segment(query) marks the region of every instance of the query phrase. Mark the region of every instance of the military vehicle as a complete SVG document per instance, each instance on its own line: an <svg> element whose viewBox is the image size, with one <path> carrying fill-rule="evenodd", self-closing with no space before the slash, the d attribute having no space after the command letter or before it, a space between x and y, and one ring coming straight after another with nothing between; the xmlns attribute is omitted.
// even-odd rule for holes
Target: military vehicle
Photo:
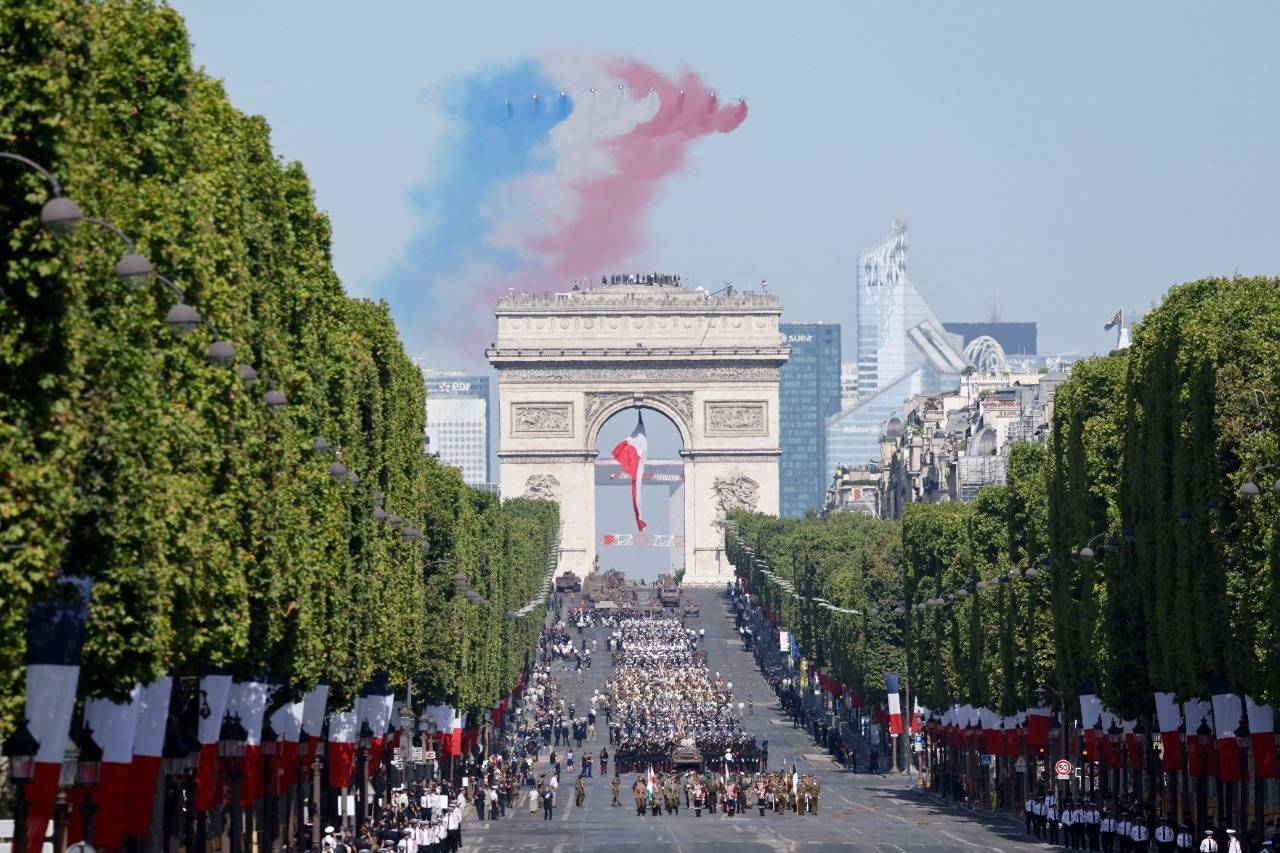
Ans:
<svg viewBox="0 0 1280 853"><path fill-rule="evenodd" d="M686 617L690 616L695 617L699 616L700 612L700 605L691 599L690 599L685 601L683 612Z"/></svg>
<svg viewBox="0 0 1280 853"><path fill-rule="evenodd" d="M671 764L674 772L692 769L701 773L703 762L703 756L696 746L681 744L672 749Z"/></svg>
<svg viewBox="0 0 1280 853"><path fill-rule="evenodd" d="M567 572L556 577L555 584L556 592L580 592L582 587L581 581L577 575L572 572Z"/></svg>
<svg viewBox="0 0 1280 853"><path fill-rule="evenodd" d="M680 588L672 575L660 574L656 582L659 601L662 607L675 609L680 605Z"/></svg>

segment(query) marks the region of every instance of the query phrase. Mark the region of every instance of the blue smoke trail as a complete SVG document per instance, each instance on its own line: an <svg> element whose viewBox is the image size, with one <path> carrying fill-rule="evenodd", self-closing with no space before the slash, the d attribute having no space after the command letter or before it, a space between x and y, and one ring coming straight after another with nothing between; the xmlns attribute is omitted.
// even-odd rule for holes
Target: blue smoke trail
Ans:
<svg viewBox="0 0 1280 853"><path fill-rule="evenodd" d="M573 97L559 91L531 60L507 68L464 78L444 104L457 129L438 165L433 183L414 191L412 200L424 223L410 244L405 259L376 285L377 295L388 300L401 332L412 351L437 337L431 331L454 331L475 324L470 293L450 293L448 283L476 260L499 272L513 272L520 262L514 250L496 248L486 242L492 224L485 206L497 185L526 174L547 171L553 166L546 143L552 128L573 113Z"/></svg>

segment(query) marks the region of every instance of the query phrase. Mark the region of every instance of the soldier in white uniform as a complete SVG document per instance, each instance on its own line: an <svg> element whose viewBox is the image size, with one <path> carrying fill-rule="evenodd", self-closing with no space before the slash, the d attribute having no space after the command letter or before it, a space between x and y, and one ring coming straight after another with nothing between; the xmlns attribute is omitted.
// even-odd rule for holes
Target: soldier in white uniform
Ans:
<svg viewBox="0 0 1280 853"><path fill-rule="evenodd" d="M1173 828L1169 825L1169 821L1167 817L1160 817L1159 824L1153 834L1159 853L1171 853L1175 848L1175 834Z"/></svg>
<svg viewBox="0 0 1280 853"><path fill-rule="evenodd" d="M1214 837L1214 830L1205 830L1205 836L1199 847L1199 853L1219 853L1219 846Z"/></svg>
<svg viewBox="0 0 1280 853"><path fill-rule="evenodd" d="M1122 812L1116 826L1116 836L1119 843L1119 850L1124 853L1130 849L1131 840L1132 822L1127 812Z"/></svg>
<svg viewBox="0 0 1280 853"><path fill-rule="evenodd" d="M1075 849L1075 812L1072 800L1065 800L1060 818L1062 828L1063 840L1064 845L1069 849Z"/></svg>
<svg viewBox="0 0 1280 853"><path fill-rule="evenodd" d="M1228 845L1226 853L1243 853L1243 848L1241 843L1237 838L1235 829L1228 828L1226 831L1228 838Z"/></svg>
<svg viewBox="0 0 1280 853"><path fill-rule="evenodd" d="M1028 796L1024 804L1025 832L1028 836L1033 833L1035 798Z"/></svg>
<svg viewBox="0 0 1280 853"><path fill-rule="evenodd" d="M1056 805L1051 798L1046 797L1046 820L1048 831L1048 841L1052 844L1059 844L1059 815Z"/></svg>
<svg viewBox="0 0 1280 853"><path fill-rule="evenodd" d="M1194 837L1188 825L1183 824L1179 826L1178 831L1175 836L1175 848L1178 850L1191 850L1194 844Z"/></svg>
<svg viewBox="0 0 1280 853"><path fill-rule="evenodd" d="M1135 853L1148 853L1150 834L1144 820L1140 816L1134 820L1130 833L1131 845L1130 849Z"/></svg>
<svg viewBox="0 0 1280 853"><path fill-rule="evenodd" d="M1115 835L1117 830L1117 821L1110 811L1101 819L1099 830L1100 842L1103 853L1113 853Z"/></svg>
<svg viewBox="0 0 1280 853"><path fill-rule="evenodd" d="M1100 829L1101 815L1095 802L1090 801L1084 811L1084 820L1089 850L1095 853L1100 850Z"/></svg>

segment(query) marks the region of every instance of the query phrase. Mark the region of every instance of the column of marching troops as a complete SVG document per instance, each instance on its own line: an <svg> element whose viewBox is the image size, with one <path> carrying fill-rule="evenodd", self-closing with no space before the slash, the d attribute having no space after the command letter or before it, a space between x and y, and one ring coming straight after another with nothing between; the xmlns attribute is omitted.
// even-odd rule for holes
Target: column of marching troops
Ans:
<svg viewBox="0 0 1280 853"><path fill-rule="evenodd" d="M1262 837L1239 839L1234 828L1206 827L1196 828L1190 820L1176 824L1169 817L1149 818L1147 809L1139 803L1102 809L1093 801L1068 799L1059 803L1052 792L1027 798L1024 804L1025 832L1039 840L1071 849L1097 851L1104 853L1164 853L1181 850L1194 850L1203 853L1250 853L1273 850L1276 825L1269 823Z"/></svg>

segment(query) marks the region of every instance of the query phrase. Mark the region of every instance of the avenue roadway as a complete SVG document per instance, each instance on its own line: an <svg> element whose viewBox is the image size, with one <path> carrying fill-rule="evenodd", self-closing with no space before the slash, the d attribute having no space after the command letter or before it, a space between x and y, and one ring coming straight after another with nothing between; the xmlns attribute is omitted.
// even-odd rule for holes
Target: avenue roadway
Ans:
<svg viewBox="0 0 1280 853"><path fill-rule="evenodd" d="M503 819L480 823L471 818L465 825L463 843L466 851L547 851L551 853L612 849L699 851L709 850L776 851L839 849L861 851L1020 851L1049 849L1045 845L1026 840L1019 826L1002 819L988 819L942 806L936 798L908 787L903 776L846 772L783 716L750 654L743 651L721 590L686 590L702 607L701 617L688 620L689 627L705 627L709 668L732 681L737 700L754 699L755 712L745 718L745 728L759 739L768 738L771 770L794 760L802 772L812 772L821 784L820 814L815 816L788 814L759 817L753 807L747 815L730 818L721 814L697 816L685 809L670 817L636 817L630 790L635 775L622 776L621 807L610 807L609 778L597 775L587 781L587 799L582 809L573 805L572 777L562 772L559 804L552 821L544 821L540 811L532 818L523 802ZM593 688L600 687L612 671L605 648L606 629L597 629L587 635L598 640L595 665L578 684L573 673L553 672L562 682L562 691L586 708ZM587 746L594 754L608 738L599 725L596 742ZM546 752L535 771L546 772Z"/></svg>

